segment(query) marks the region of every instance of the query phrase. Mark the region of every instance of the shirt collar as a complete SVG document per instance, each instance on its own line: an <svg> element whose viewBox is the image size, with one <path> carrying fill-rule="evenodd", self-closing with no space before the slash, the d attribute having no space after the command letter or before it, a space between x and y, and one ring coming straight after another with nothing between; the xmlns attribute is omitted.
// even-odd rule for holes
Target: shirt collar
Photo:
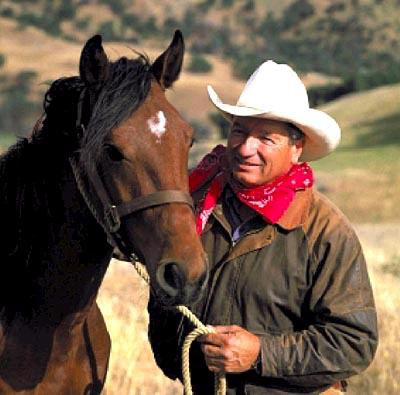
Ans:
<svg viewBox="0 0 400 395"><path fill-rule="evenodd" d="M288 208L282 216L277 223L282 228L287 230L291 230L304 224L308 216L310 206L311 202L312 192L312 187L304 190L300 190L296 192L294 200L292 201ZM232 191L228 186L223 193L223 199L227 202L233 198L240 206L241 204ZM254 210L254 217L257 217L259 215Z"/></svg>

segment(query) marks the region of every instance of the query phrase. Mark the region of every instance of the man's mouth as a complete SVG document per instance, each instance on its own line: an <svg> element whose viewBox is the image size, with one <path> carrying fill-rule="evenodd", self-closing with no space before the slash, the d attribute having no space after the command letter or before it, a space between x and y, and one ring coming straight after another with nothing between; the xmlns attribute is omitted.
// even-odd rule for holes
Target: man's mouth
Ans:
<svg viewBox="0 0 400 395"><path fill-rule="evenodd" d="M240 158L235 158L236 165L240 167L257 167L261 165L258 163L247 161Z"/></svg>

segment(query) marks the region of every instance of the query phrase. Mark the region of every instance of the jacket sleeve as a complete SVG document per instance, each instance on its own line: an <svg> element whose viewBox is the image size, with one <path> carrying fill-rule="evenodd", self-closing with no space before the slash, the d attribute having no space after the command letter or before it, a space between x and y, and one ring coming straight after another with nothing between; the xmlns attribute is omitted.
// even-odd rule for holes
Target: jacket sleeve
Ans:
<svg viewBox="0 0 400 395"><path fill-rule="evenodd" d="M184 327L184 316L176 310L161 308L155 301L154 297L150 295L148 306L149 317L148 336L156 363L166 376L173 380L177 378L181 378L181 349Z"/></svg>
<svg viewBox="0 0 400 395"><path fill-rule="evenodd" d="M296 387L327 386L361 372L368 367L374 356L378 343L377 320L372 291L365 261L359 241L350 226L326 226L332 230L322 232L309 253L313 271L313 281L305 301L305 315L308 319L304 330L292 333L277 335L266 334L261 336L261 376L279 378Z"/></svg>

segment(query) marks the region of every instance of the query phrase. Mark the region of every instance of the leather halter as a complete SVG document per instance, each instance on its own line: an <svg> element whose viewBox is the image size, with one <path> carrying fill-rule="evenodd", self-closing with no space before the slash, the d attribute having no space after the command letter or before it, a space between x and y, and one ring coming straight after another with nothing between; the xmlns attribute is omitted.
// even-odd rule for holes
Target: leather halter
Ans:
<svg viewBox="0 0 400 395"><path fill-rule="evenodd" d="M174 203L181 203L189 205L193 209L193 201L190 195L184 191L176 190L162 190L146 195L138 197L128 202L123 202L119 204L114 204L111 200L102 180L95 166L87 166L78 158L71 156L70 162L78 188L92 214L106 232L109 243L114 247L118 247L122 253L134 260L138 260L137 254L133 251L129 251L128 245L119 232L121 225L121 218L125 217L142 210L162 205ZM84 185L83 179L82 168L88 180L92 185L97 197L101 201L102 213L97 210L92 202ZM85 126L81 123L82 117L82 111L84 96L87 88L83 88L78 101L76 127L83 135L85 132Z"/></svg>

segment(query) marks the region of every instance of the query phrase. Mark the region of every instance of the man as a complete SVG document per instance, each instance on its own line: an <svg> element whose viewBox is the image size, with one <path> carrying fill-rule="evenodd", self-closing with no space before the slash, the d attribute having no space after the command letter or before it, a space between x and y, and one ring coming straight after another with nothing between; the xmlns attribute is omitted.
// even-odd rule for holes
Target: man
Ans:
<svg viewBox="0 0 400 395"><path fill-rule="evenodd" d="M319 394L330 388L338 388L345 379L364 370L372 361L377 345L377 323L373 297L366 266L360 244L350 224L339 210L325 197L313 188L313 171L306 162L323 158L339 144L340 129L335 120L323 112L309 108L306 89L297 74L288 66L269 61L262 64L251 76L235 106L222 103L212 88L208 88L211 101L232 123L227 147L217 146L190 175L190 183L196 207L197 226L210 262L211 276L206 294L191 309L205 324L213 326L217 333L203 336L192 346L190 360L193 387L196 394L213 394L213 372L226 372L228 394ZM177 313L160 309L152 297L149 304L149 337L157 362L166 375L173 379L180 378L180 349L185 336L193 327Z"/></svg>

